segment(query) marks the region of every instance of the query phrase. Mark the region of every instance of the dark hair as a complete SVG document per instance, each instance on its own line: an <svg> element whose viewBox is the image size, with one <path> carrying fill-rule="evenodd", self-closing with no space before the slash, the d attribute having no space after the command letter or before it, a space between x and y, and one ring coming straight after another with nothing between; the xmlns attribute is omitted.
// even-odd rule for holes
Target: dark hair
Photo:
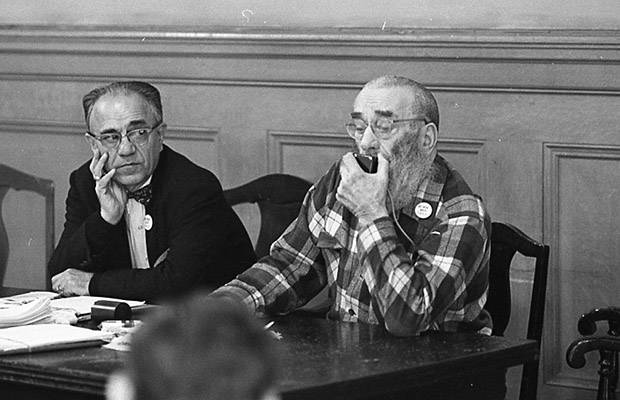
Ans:
<svg viewBox="0 0 620 400"><path fill-rule="evenodd" d="M242 304L227 298L211 298L204 295L194 295L187 300L172 306L166 306L140 327L132 338L127 367L127 372L135 387L136 400L176 399L181 400L246 400L259 399L275 384L277 356L275 349L275 340L249 312Z"/></svg>
<svg viewBox="0 0 620 400"><path fill-rule="evenodd" d="M368 82L363 88L380 88L401 87L410 90L413 96L412 113L417 113L426 115L430 121L439 127L439 112L436 100L431 91L421 84L409 78L398 76L386 75L374 79Z"/></svg>
<svg viewBox="0 0 620 400"><path fill-rule="evenodd" d="M93 107L98 100L103 96L107 94L113 95L134 93L142 96L147 103L151 106L153 111L159 122L163 121L163 112L160 94L157 88L148 83L139 81L122 81L111 83L107 85L100 87L94 89L84 96L82 102L84 111L85 121L88 129L90 129L89 120Z"/></svg>

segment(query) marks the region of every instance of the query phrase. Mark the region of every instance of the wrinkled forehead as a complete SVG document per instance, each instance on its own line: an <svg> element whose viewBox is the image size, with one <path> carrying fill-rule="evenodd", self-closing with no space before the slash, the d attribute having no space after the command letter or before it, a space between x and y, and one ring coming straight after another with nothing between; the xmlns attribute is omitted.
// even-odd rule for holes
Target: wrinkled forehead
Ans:
<svg viewBox="0 0 620 400"><path fill-rule="evenodd" d="M108 126L126 125L132 122L140 121L144 121L148 123L154 123L157 119L153 108L141 95L133 93L125 93L121 94L107 94L98 99L94 105L90 118L90 125L94 130L94 127L104 128Z"/></svg>
<svg viewBox="0 0 620 400"><path fill-rule="evenodd" d="M394 117L395 118L405 118L411 115L411 111L412 95L406 88L391 87L389 88L366 88L362 89L356 98L354 104L354 113L361 113L364 118L369 119L377 113Z"/></svg>

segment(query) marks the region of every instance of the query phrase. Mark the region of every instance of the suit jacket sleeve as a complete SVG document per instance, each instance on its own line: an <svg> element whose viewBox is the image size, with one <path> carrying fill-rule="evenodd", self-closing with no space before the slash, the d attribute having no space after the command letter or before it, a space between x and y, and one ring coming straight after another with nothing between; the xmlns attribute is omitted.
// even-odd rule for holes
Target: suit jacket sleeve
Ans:
<svg viewBox="0 0 620 400"><path fill-rule="evenodd" d="M118 243L109 239L113 237L118 237L125 233L124 223L120 223L115 226L108 223L100 216L99 204L93 190L94 182L86 176L82 168L73 172L70 177L70 187L66 202L66 209L64 229L60 239L48 264L48 268L52 276L70 268L77 268L91 272L96 272L110 265L110 261L106 259L106 254L114 248L118 250ZM115 269L128 266L126 265L114 265Z"/></svg>
<svg viewBox="0 0 620 400"><path fill-rule="evenodd" d="M150 300L184 292L201 282L219 285L231 279L252 261L254 256L247 234L234 213L225 201L220 184L213 175L209 174L198 179L170 188L175 195L166 195L166 204L160 204L168 211L163 214L155 212L156 218L164 218L167 226L166 232L168 253L164 261L153 267L154 259L150 259L151 269L116 269L95 273L90 283L89 290L92 295L99 295ZM236 253L250 252L252 258L241 264L228 249L234 249L238 242ZM154 224L163 223L154 218Z"/></svg>

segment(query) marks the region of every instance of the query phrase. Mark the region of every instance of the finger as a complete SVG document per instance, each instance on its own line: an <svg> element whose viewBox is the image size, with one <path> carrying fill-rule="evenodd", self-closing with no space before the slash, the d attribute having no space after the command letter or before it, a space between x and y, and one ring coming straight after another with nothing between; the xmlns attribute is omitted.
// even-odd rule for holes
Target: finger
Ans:
<svg viewBox="0 0 620 400"><path fill-rule="evenodd" d="M347 169L351 169L354 165L356 162L353 153L350 152L343 155L342 159L342 163Z"/></svg>
<svg viewBox="0 0 620 400"><path fill-rule="evenodd" d="M93 172L92 170L95 180L97 180L102 177L103 173L103 168L108 158L108 153L104 153L99 159L95 165Z"/></svg>
<svg viewBox="0 0 620 400"><path fill-rule="evenodd" d="M378 166L377 170L379 174L383 175L387 175L387 173L389 169L389 162L384 156L381 152L378 155Z"/></svg>
<svg viewBox="0 0 620 400"><path fill-rule="evenodd" d="M348 167L343 164L341 164L339 174L340 172L340 181L339 186L341 186L345 183L349 182L351 174L349 167Z"/></svg>
<svg viewBox="0 0 620 400"><path fill-rule="evenodd" d="M116 169L113 169L111 170L100 178L98 182L98 186L102 188L107 186L110 182L116 171Z"/></svg>
<svg viewBox="0 0 620 400"><path fill-rule="evenodd" d="M95 174L95 167L100 158L100 153L98 148L94 148L93 151L93 156L90 163L89 168L91 172L91 173Z"/></svg>
<svg viewBox="0 0 620 400"><path fill-rule="evenodd" d="M352 203L347 199L349 198L345 195L344 191L338 191L336 194L336 200L346 207L347 209L352 210Z"/></svg>
<svg viewBox="0 0 620 400"><path fill-rule="evenodd" d="M343 156L342 161L340 164L340 172L342 177L346 176L347 177L351 176L351 174L360 169L355 158L352 153L348 153Z"/></svg>
<svg viewBox="0 0 620 400"><path fill-rule="evenodd" d="M336 195L337 200L341 201L342 203L342 200L348 198L348 196L350 192L349 188L347 184L341 181L337 188Z"/></svg>
<svg viewBox="0 0 620 400"><path fill-rule="evenodd" d="M62 273L61 273L52 277L51 281L52 287L58 283L61 277Z"/></svg>

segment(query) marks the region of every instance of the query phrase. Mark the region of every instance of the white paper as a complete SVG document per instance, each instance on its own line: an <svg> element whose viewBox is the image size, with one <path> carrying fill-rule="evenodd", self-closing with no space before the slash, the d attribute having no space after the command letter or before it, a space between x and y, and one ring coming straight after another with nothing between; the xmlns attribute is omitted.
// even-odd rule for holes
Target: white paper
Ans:
<svg viewBox="0 0 620 400"><path fill-rule="evenodd" d="M19 351L26 352L35 351L39 349L49 349L69 344L76 344L101 340L102 341L108 341L112 339L113 335L109 333L68 325L56 324L37 324L0 329L0 354L5 353L11 353Z"/></svg>
<svg viewBox="0 0 620 400"><path fill-rule="evenodd" d="M36 296L38 295L24 296L20 295L10 297L0 298L0 328L5 328L15 326L46 322L50 322L51 314L51 310L50 301L48 296Z"/></svg>

